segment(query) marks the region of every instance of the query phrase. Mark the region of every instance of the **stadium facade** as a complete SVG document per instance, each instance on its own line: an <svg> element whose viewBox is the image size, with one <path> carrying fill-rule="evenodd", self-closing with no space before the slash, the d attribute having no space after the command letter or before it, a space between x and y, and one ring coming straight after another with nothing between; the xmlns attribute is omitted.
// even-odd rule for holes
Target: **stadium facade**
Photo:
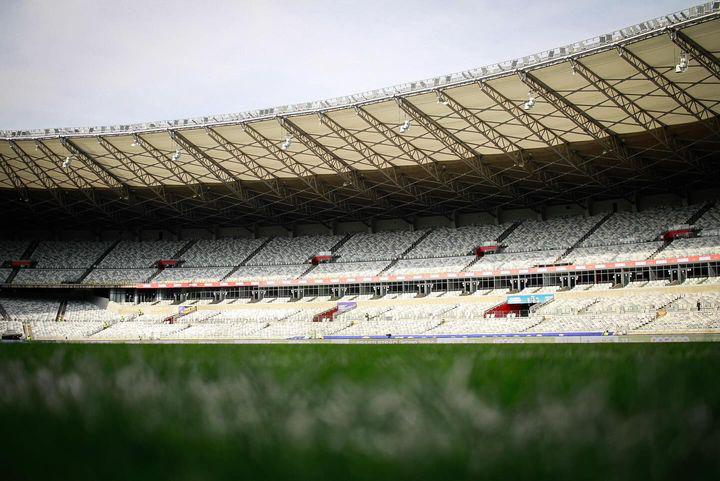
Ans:
<svg viewBox="0 0 720 481"><path fill-rule="evenodd" d="M569 45L487 67L345 97L224 116L130 125L0 132L0 199L4 219L0 306L4 327L37 339L231 339L352 338L390 335L441 338L493 335L554 336L680 332L713 333L720 329L720 210L718 199L720 124L720 2L712 2Z"/></svg>

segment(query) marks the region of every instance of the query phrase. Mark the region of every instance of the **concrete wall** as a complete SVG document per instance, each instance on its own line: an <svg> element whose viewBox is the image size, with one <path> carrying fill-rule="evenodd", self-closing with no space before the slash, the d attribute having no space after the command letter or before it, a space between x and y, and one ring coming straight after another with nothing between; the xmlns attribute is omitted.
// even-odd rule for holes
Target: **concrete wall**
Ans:
<svg viewBox="0 0 720 481"><path fill-rule="evenodd" d="M356 221L350 222L337 222L335 225L335 231L337 234L360 233L366 233L370 231L370 227L366 224L362 222Z"/></svg>
<svg viewBox="0 0 720 481"><path fill-rule="evenodd" d="M478 212L476 213L464 213L458 214L456 218L458 227L463 226L483 224L498 224L498 218L491 214L486 212Z"/></svg>
<svg viewBox="0 0 720 481"><path fill-rule="evenodd" d="M329 227L319 223L317 224L297 224L293 230L295 236L319 235L323 235L332 234L332 229Z"/></svg>
<svg viewBox="0 0 720 481"><path fill-rule="evenodd" d="M422 229L434 227L453 227L453 220L443 216L431 216L427 217L417 217L415 221L415 225L416 229Z"/></svg>

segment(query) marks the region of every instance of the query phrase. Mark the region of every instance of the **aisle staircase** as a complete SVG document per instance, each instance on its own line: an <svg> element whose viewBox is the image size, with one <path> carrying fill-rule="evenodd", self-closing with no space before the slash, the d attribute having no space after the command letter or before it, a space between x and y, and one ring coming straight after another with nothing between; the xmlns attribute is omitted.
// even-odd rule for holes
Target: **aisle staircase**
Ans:
<svg viewBox="0 0 720 481"><path fill-rule="evenodd" d="M81 284L97 266L99 266L102 261L115 249L120 242L120 240L115 240L99 257L99 258L94 261L83 273L76 281L77 284Z"/></svg>
<svg viewBox="0 0 720 481"><path fill-rule="evenodd" d="M409 253L426 238L427 238L429 234L433 232L434 230L433 228L429 228L417 239L406 249L400 254L399 258L405 258L408 253Z"/></svg>
<svg viewBox="0 0 720 481"><path fill-rule="evenodd" d="M194 245L197 243L197 240L191 240L183 245L171 258L175 260L180 260L183 254ZM150 283L154 279L162 272L165 270L165 267L159 267L149 278L144 281L146 283Z"/></svg>
<svg viewBox="0 0 720 481"><path fill-rule="evenodd" d="M268 237L254 250L241 262L237 265L227 274L220 281L224 281L233 276L240 268L244 266L266 246L272 239Z"/></svg>
<svg viewBox="0 0 720 481"><path fill-rule="evenodd" d="M318 264L313 264L311 263L307 269L301 274L296 278L300 279L305 277L303 276L305 276L311 272L316 268Z"/></svg>
<svg viewBox="0 0 720 481"><path fill-rule="evenodd" d="M57 313L56 314L55 321L58 322L62 321L64 319L64 315L68 304L68 300L64 300L60 302Z"/></svg>
<svg viewBox="0 0 720 481"><path fill-rule="evenodd" d="M25 250L23 252L20 260L30 260L32 255L39 244L39 241L36 240L29 243ZM4 282L10 285L19 272L20 267L14 267L11 272L7 279Z"/></svg>
<svg viewBox="0 0 720 481"><path fill-rule="evenodd" d="M349 233L348 233L339 241L333 246L330 248L330 252L334 253L338 251L344 244L348 242L348 240L355 234Z"/></svg>
<svg viewBox="0 0 720 481"><path fill-rule="evenodd" d="M555 261L555 264L559 262L570 254L573 250L582 245L582 243L598 230L613 214L611 211L604 216L594 225L580 238L571 246L564 251Z"/></svg>
<svg viewBox="0 0 720 481"><path fill-rule="evenodd" d="M429 235L433 230L432 228L426 231L407 248L397 257L390 262L385 268L380 271L377 275L382 275L387 272L402 259L404 259L406 255Z"/></svg>
<svg viewBox="0 0 720 481"><path fill-rule="evenodd" d="M660 246L647 258L650 259L654 259L658 258L656 256L663 251L671 244L673 240L669 239L670 240L664 240L661 246Z"/></svg>
<svg viewBox="0 0 720 481"><path fill-rule="evenodd" d="M504 231L498 236L496 240L498 244L499 244L509 236L515 230L521 225L523 221L517 221L512 224Z"/></svg>
<svg viewBox="0 0 720 481"><path fill-rule="evenodd" d="M693 225L709 210L715 205L716 201L711 201L706 203L688 219L686 223L689 225Z"/></svg>

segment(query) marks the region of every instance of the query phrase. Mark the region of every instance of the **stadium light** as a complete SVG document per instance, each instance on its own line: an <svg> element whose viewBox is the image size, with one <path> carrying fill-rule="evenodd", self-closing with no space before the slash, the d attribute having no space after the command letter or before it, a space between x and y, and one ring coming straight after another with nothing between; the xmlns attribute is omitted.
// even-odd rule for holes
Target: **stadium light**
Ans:
<svg viewBox="0 0 720 481"><path fill-rule="evenodd" d="M529 110L533 108L535 104L535 98L532 91L528 93L528 99L523 105L524 110Z"/></svg>
<svg viewBox="0 0 720 481"><path fill-rule="evenodd" d="M405 120L401 126L400 125L399 132L402 133L406 133L409 129L411 127L411 123L410 120Z"/></svg>
<svg viewBox="0 0 720 481"><path fill-rule="evenodd" d="M449 105L449 101L448 100L442 93L438 92L437 93L437 103L440 104L447 106Z"/></svg>
<svg viewBox="0 0 720 481"><path fill-rule="evenodd" d="M288 150L289 150L292 144L292 136L288 135L283 143L282 142L281 149L285 151Z"/></svg>
<svg viewBox="0 0 720 481"><path fill-rule="evenodd" d="M678 73L683 73L687 71L688 67L688 61L687 56L684 52L682 53L681 54L680 59L678 63L675 67L675 72Z"/></svg>
<svg viewBox="0 0 720 481"><path fill-rule="evenodd" d="M179 160L181 155L181 152L178 148L173 154L171 158L172 161L177 161Z"/></svg>
<svg viewBox="0 0 720 481"><path fill-rule="evenodd" d="M72 159L69 155L68 157L66 157L62 164L62 167L65 169L69 168L72 161Z"/></svg>
<svg viewBox="0 0 720 481"><path fill-rule="evenodd" d="M138 147L139 145L139 144L137 140L138 139L134 139L132 143L131 142L131 147Z"/></svg>

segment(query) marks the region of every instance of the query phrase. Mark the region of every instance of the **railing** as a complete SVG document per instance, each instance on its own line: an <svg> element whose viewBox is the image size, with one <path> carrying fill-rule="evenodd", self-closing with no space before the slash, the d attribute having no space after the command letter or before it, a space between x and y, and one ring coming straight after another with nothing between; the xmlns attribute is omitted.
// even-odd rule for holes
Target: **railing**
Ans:
<svg viewBox="0 0 720 481"><path fill-rule="evenodd" d="M236 113L183 119L130 124L92 127L35 129L31 130L10 130L0 131L0 137L13 138L29 138L49 136L116 134L173 128L196 127L218 124L270 118L277 116L334 109L409 94L465 83L479 79L484 79L547 63L553 62L636 38L640 38L655 34L667 28L717 14L720 10L720 2L708 2L608 33L541 52L477 68L364 92L318 101L313 101Z"/></svg>

